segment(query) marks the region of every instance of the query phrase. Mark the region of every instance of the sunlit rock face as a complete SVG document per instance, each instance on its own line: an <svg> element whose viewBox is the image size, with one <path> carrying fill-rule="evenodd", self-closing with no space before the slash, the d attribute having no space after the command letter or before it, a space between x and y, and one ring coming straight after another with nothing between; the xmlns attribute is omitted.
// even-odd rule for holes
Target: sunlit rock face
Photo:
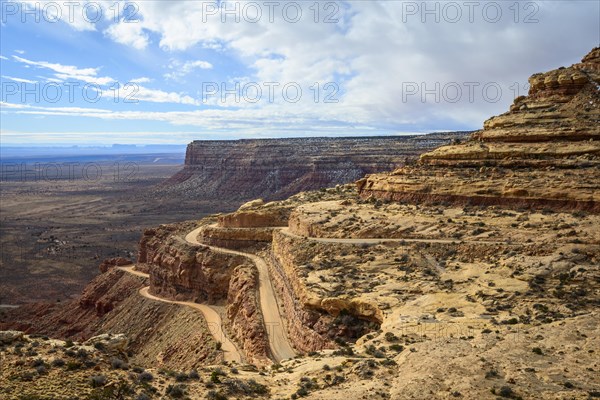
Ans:
<svg viewBox="0 0 600 400"><path fill-rule="evenodd" d="M595 48L578 64L544 73L536 73L529 79L530 87L528 96L517 97L507 113L486 120L483 129L472 134L469 140L464 143L444 146L421 155L418 165L403 167L390 174L376 174L359 181L359 189L363 198L371 196L398 201L503 205L522 207L587 210L594 212L600 211L600 110L600 48Z"/></svg>

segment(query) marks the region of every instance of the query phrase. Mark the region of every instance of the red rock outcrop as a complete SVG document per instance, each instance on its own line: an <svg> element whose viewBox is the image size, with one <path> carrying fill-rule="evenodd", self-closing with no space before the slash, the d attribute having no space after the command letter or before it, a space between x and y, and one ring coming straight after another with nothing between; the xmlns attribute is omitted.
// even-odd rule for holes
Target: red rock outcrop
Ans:
<svg viewBox="0 0 600 400"><path fill-rule="evenodd" d="M286 226L289 215L293 207L279 207L275 209L262 208L254 210L241 210L231 213L218 216L218 225L225 228L243 228L266 227L277 227Z"/></svg>
<svg viewBox="0 0 600 400"><path fill-rule="evenodd" d="M202 243L234 250L268 245L272 240L273 228L224 228L217 226L205 226L200 232Z"/></svg>
<svg viewBox="0 0 600 400"><path fill-rule="evenodd" d="M376 308L366 304L357 302L353 303L340 299L329 298L325 299L320 298L307 287L306 282L302 279L299 269L303 262L303 252L299 250L302 245L301 241L295 244L293 239L279 232L275 232L272 250L272 257L269 264L271 279L282 300L284 309L287 316L287 330L290 339L298 350L306 352L321 350L327 348L335 348L334 338L344 338L343 325L334 328L334 321L341 311L349 312L354 317L372 320L381 323L381 312L377 313ZM353 323L360 324L360 320L354 319ZM362 309L364 315L360 316ZM363 318L368 314L369 318Z"/></svg>
<svg viewBox="0 0 600 400"><path fill-rule="evenodd" d="M132 261L126 258L122 257L114 257L116 258L112 258L106 259L100 264L99 269L101 273L105 273L106 272L111 268L115 267L116 266L121 266L128 265L132 263Z"/></svg>
<svg viewBox="0 0 600 400"><path fill-rule="evenodd" d="M150 290L152 294L171 299L213 303L226 299L230 280L234 268L242 264L246 261L244 257L215 252L204 246L194 246L187 243L184 239L177 236L170 236L164 241L158 240L150 241L145 251L148 255L145 261L150 275Z"/></svg>
<svg viewBox="0 0 600 400"><path fill-rule="evenodd" d="M263 365L270 364L268 338L260 309L260 305L257 298L258 288L258 273L254 265L240 265L234 269L230 280L228 293L227 306L227 318L229 330L232 331L234 339L240 344L242 351L249 359L253 363Z"/></svg>
<svg viewBox="0 0 600 400"><path fill-rule="evenodd" d="M23 306L11 311L12 324L27 332L51 334L56 337L76 339L86 339L96 334L95 325L104 316L109 313L126 299L131 296L137 296L137 292L142 286L141 282L134 277L125 274L121 271L112 269L107 272L98 276L87 285L78 299L63 304L41 303L36 303ZM10 325L11 321L6 321Z"/></svg>
<svg viewBox="0 0 600 400"><path fill-rule="evenodd" d="M236 266L244 262L243 258L212 252L208 247L191 245L182 238L183 234L192 225L186 224L169 224L145 230L139 244L137 265L143 270L150 274L150 291L154 294L171 299L204 302L215 302L226 298L231 273Z"/></svg>
<svg viewBox="0 0 600 400"><path fill-rule="evenodd" d="M600 212L600 81L600 48L594 48L579 64L531 76L529 95L516 98L509 112L489 119L484 124L484 129L474 133L466 143L441 147L420 156L419 165L403 167L390 174L371 175L357 182L361 196L399 201L420 202L435 202L563 209L577 209Z"/></svg>
<svg viewBox="0 0 600 400"><path fill-rule="evenodd" d="M258 293L256 266L248 264L246 257L213 251L209 247L189 244L182 237L191 227L185 224L166 225L146 230L140 244L138 264L147 270L150 276L150 289L153 294L166 298L212 304L226 303L226 315L223 321L235 342L249 360L258 364L267 364L269 355L268 340L257 297ZM233 247L239 243L233 240ZM211 225L206 225L204 229L211 228Z"/></svg>
<svg viewBox="0 0 600 400"><path fill-rule="evenodd" d="M272 240L273 230L277 227L287 226L289 217L294 207L293 205L283 205L278 202L273 202L265 204L260 198L249 202L243 205L236 211L232 213L217 216L217 224L205 225L201 230L200 235L202 242L211 245L233 249L240 249L252 247L263 247L269 244Z"/></svg>

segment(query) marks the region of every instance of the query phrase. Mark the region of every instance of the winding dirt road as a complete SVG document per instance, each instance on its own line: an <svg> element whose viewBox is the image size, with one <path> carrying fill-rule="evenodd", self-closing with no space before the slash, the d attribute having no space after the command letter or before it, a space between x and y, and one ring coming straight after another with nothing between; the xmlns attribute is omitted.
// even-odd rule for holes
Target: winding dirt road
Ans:
<svg viewBox="0 0 600 400"><path fill-rule="evenodd" d="M273 359L278 362L285 359L293 358L296 354L288 339L272 285L267 265L261 257L252 254L204 244L198 241L197 237L201 229L201 227L188 233L184 239L191 244L205 246L216 252L241 256L248 258L256 265L259 275L259 296L261 308L269 341L270 348Z"/></svg>
<svg viewBox="0 0 600 400"><path fill-rule="evenodd" d="M355 244L359 245L362 244L377 244L389 242L412 243L428 243L449 244L458 243L481 244L493 245L498 244L506 245L511 244L504 241L465 240L457 239L429 239L407 238L347 238L349 239L331 238L307 237L297 235L291 232L288 227L282 227L279 231L288 236L323 243L332 243Z"/></svg>
<svg viewBox="0 0 600 400"><path fill-rule="evenodd" d="M260 257L253 254L205 244L197 240L201 226L188 233L184 238L188 243L207 247L216 252L240 256L250 259L256 265L259 275L259 294L260 304L269 341L270 351L274 360L278 362L285 359L293 358L296 354L286 335L285 328L270 277L266 262ZM220 315L213 307L198 303L167 300L153 295L149 293L149 287L143 287L139 292L142 296L152 300L187 306L198 310L202 312L209 326L211 333L217 341L221 342L225 360L241 362L242 357L234 344L227 338L222 329L222 321ZM288 227L282 227L278 229L284 234L292 237L324 243L367 244L378 244L388 242L404 242L408 243L415 242L448 244L460 242L460 240L448 239L370 238L354 238L350 239L305 237L297 235L291 232ZM117 268L133 275L145 278L150 276L136 270L134 265ZM506 242L492 241L467 241L472 243L485 244L507 244Z"/></svg>
<svg viewBox="0 0 600 400"><path fill-rule="evenodd" d="M115 268L126 272L130 274L144 278L149 278L149 274L144 273L136 270L135 268L135 264L132 264L128 266L119 266Z"/></svg>
<svg viewBox="0 0 600 400"><path fill-rule="evenodd" d="M149 286L139 289L139 294L144 297L151 300L172 304L176 304L193 308L200 311L204 316L210 331L216 341L221 343L221 349L224 353L224 357L225 361L234 361L241 364L242 356L234 344L226 336L222 329L222 321L218 312L212 307L199 303L169 300L155 296L149 293ZM149 278L148 274L135 270L135 265L123 266L116 268L136 276L144 278Z"/></svg>

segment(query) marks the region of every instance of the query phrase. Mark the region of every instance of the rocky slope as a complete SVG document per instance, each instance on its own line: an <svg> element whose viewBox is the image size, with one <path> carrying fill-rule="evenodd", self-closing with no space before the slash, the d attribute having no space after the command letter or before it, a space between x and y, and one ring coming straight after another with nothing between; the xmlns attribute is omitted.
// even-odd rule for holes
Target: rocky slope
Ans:
<svg viewBox="0 0 600 400"><path fill-rule="evenodd" d="M595 48L578 64L544 73L535 74L531 77L529 95L516 98L508 113L491 118L484 123L484 129L474 133L466 143L441 147L421 155L419 165L401 168L390 174L375 174L359 181L361 196L415 202L448 202L462 204L499 204L526 207L587 210L600 213L600 99L600 48Z"/></svg>
<svg viewBox="0 0 600 400"><path fill-rule="evenodd" d="M407 159L414 158L423 152L448 143L453 139L465 137L467 132L433 134L424 136L321 138L259 139L224 141L195 141L188 145L184 169L175 175L163 185L161 191L172 196L208 199L247 200L258 198L271 199L283 199L299 192L318 189L351 182L362 177L366 174L391 170L404 164Z"/></svg>
<svg viewBox="0 0 600 400"><path fill-rule="evenodd" d="M198 328L189 324L192 314L179 315L166 321L129 297L104 315L113 318L97 328L123 332L138 325L150 342L145 348L131 347L130 363L145 367L170 365L179 372L171 372L192 398L250 398L252 394L234 380L256 380L269 389L261 395L270 398L346 399L350 398L399 399L447 399L456 398L589 399L600 395L598 372L600 284L598 214L537 212L486 207L463 207L419 206L361 200L353 193L339 189L303 194L281 203L256 204L240 212L262 214L294 204L288 229L274 231L272 247L257 253L270 260L271 276L285 311L287 334L304 354L259 371L252 368L213 365L217 359L203 358L204 351L211 346L210 335L191 342L188 335L198 333ZM107 357L94 352L90 357L99 367L93 372L84 367L69 374L56 367L38 373L29 341L21 353L12 345L0 348L8 367L0 370L0 388L24 388L38 394L59 382L72 383L82 393L95 389L85 382L93 375L106 375L106 389L117 383L116 370L107 365ZM248 354L266 347L261 338L262 325L256 300L256 270L244 262L232 269L227 289L227 331ZM152 235L145 234L143 254L178 257L168 240L200 224L214 224L217 217L201 221L157 228ZM150 384L157 392L147 392L150 398L168 398L169 374L150 372L160 378ZM161 342L189 352L175 352L169 364L162 360L167 351L150 351ZM36 353L50 366L54 357L42 339ZM152 390L133 375L128 375L136 393ZM204 384L181 376L197 365ZM121 272L110 268L102 275L116 279ZM165 246L154 246L153 241L161 236ZM185 264L187 268L203 268L199 265ZM44 321L48 314L35 317Z"/></svg>
<svg viewBox="0 0 600 400"><path fill-rule="evenodd" d="M226 315L229 327L233 337L240 345L241 351L249 358L251 362L260 365L270 365L269 358L270 355L268 343L265 339L267 336L266 328L257 297L258 285L258 278L256 268L250 265L240 265L233 270L228 292L227 307L227 313Z"/></svg>
<svg viewBox="0 0 600 400"><path fill-rule="evenodd" d="M0 314L0 329L8 327L42 335L71 340L84 341L101 333L124 334L128 339L127 351L131 362L148 367L180 368L184 366L190 369L204 364L217 362L222 357L215 349L215 344L206 322L199 313L179 306L155 302L145 299L138 294L138 290L146 284L143 280L116 269L109 269L90 282L78 300L60 304L41 303L25 305L6 314Z"/></svg>
<svg viewBox="0 0 600 400"><path fill-rule="evenodd" d="M588 399L600 397L598 353L600 349L600 216L597 212L598 158L596 151L598 48L576 66L535 77L530 95L463 144L444 147L422 156L419 165L404 167L390 175L377 174L359 182L360 195L351 184L297 195L283 201L251 201L235 212L146 230L139 244L138 268L150 274L149 278L126 275L117 267L123 260L110 260L100 266L104 273L86 289L78 301L64 305L38 305L3 311L0 327L86 339L101 332L126 333L129 358L142 365L175 366L181 371L201 365L202 384L191 382L189 373L165 373L149 386L141 384L139 375L127 375L132 389L124 398L143 392L150 398L176 398L166 384L171 376L188 385L180 389L193 398L221 399L225 398L392 399ZM13 338L21 334L0 332L0 389L9 394L21 388L37 395L58 380L87 394L95 388L83 387L89 372L69 373L53 365L52 355L59 351L51 340L36 344ZM225 331L253 366L232 364L223 359L200 314L174 305L151 302L139 296L138 288L149 284L152 294L174 299L202 302L221 309ZM264 268L275 292L273 309L280 311L282 328L298 356L270 364L268 325L261 308ZM94 365L109 378L99 385L108 391L118 383L119 373L108 369L106 357L91 348ZM78 353L66 353L71 363ZM227 248L208 247L205 241ZM510 149L510 157L498 156Z"/></svg>

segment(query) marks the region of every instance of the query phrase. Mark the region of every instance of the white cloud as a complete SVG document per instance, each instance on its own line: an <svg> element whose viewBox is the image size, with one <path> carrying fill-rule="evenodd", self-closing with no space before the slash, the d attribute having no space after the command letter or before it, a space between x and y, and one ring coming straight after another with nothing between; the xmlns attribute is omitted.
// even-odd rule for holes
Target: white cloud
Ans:
<svg viewBox="0 0 600 400"><path fill-rule="evenodd" d="M181 112L122 111L107 113L81 112L91 118L141 119L217 129L238 129L250 132L275 129L290 130L313 129L342 130L368 126L375 129L416 130L444 129L454 124L476 128L488 117L506 110L514 97L511 87L516 83L525 84L530 74L575 63L597 43L599 4L595 2L536 2L538 22L526 24L522 21L531 9L521 8L520 21L514 22L513 2L499 2L503 8L503 18L494 24L484 19L481 4L475 9L474 22L468 21L469 10L464 7L460 23L435 22L432 15L406 15L403 8L404 2L337 2L339 23L314 23L312 2L303 3L303 19L296 24L282 20L282 4L277 8L274 22L269 22L265 8L258 23L236 22L230 17L224 24L219 15L205 20L202 2L156 1L138 2L140 21L131 25L120 21L109 26L104 33L111 40L140 50L150 46L150 36L174 58L165 77L178 81L187 76L185 91L199 90L190 74L199 69L214 68L208 61L189 59L191 54L218 51L220 56L246 67L247 71L211 71L211 75L221 73L222 82L231 83L230 75L248 74L248 80L259 82L299 83L305 91L299 103L221 104L214 99L209 105L216 108ZM198 99L172 88L168 91L140 87L139 101L198 105ZM86 69L25 60L24 64L53 70L56 78L75 77L84 81L98 81L98 68ZM456 103L430 95L422 99L422 89L435 88L454 83L463 89L461 98ZM498 83L504 92L498 102L485 101L482 88L486 83ZM339 85L338 104L323 104L324 86L328 81ZM310 87L316 82L320 82L320 101L315 103ZM474 101L469 101L467 82L478 83ZM420 93L406 98L406 84L417 84ZM37 110L41 112L73 114L55 110ZM419 9L426 3L414 2ZM321 19L328 13L322 8Z"/></svg>
<svg viewBox="0 0 600 400"><path fill-rule="evenodd" d="M107 85L116 81L112 78L108 77L101 77L97 76L99 68L79 68L75 66L64 65L56 63L51 63L44 61L33 61L13 55L14 60L27 65L53 70L55 78L62 80L66 80L73 79L82 81L88 83L92 83L100 85Z"/></svg>
<svg viewBox="0 0 600 400"><path fill-rule="evenodd" d="M142 77L138 78L130 79L129 82L134 83L148 83L152 81L153 80L147 77Z"/></svg>
<svg viewBox="0 0 600 400"><path fill-rule="evenodd" d="M8 58L4 56L0 55L0 59L4 60L8 60Z"/></svg>
<svg viewBox="0 0 600 400"><path fill-rule="evenodd" d="M5 108L18 109L29 108L29 106L24 104L12 103L1 101L0 102L0 108Z"/></svg>
<svg viewBox="0 0 600 400"><path fill-rule="evenodd" d="M191 105L200 105L198 100L186 94L155 89L148 88L138 84L151 81L146 77L141 77L128 82L132 85L123 88L119 95L130 101L141 102L168 103ZM97 76L99 68L79 68L75 66L64 65L56 63L51 63L43 61L33 61L16 56L12 57L17 61L22 63L40 68L45 68L54 71L54 78L43 78L47 81L52 82L60 82L70 80L78 80L87 83L91 83L103 86L113 83L115 79L108 77L101 77ZM104 91L100 90L102 96L106 95L107 98L113 98L116 94L111 90ZM35 83L35 81L21 80L17 80L20 78L4 77L7 79L11 79L18 82Z"/></svg>
<svg viewBox="0 0 600 400"><path fill-rule="evenodd" d="M103 77L91 76L83 74L68 74L56 73L55 76L59 79L64 81L72 79L82 81L86 83L94 84L103 86L108 85L116 81L112 78L108 77Z"/></svg>
<svg viewBox="0 0 600 400"><path fill-rule="evenodd" d="M25 54L25 51L23 50L15 50L15 53L21 54L21 55Z"/></svg>
<svg viewBox="0 0 600 400"><path fill-rule="evenodd" d="M78 1L33 0L25 0L19 3L33 13L28 16L22 15L25 20L34 20L52 23L61 22L67 24L77 31L95 31L95 26L94 21L97 16L93 14L100 11L104 16L111 15L109 9L110 5L106 1L100 0L91 1L87 0L82 2ZM88 3L93 3L89 10L90 14L86 14L86 7Z"/></svg>
<svg viewBox="0 0 600 400"><path fill-rule="evenodd" d="M2 75L2 79L3 78L17 82L22 83L34 84L38 82L36 81L35 81L27 79L15 77L10 76Z"/></svg>
<svg viewBox="0 0 600 400"><path fill-rule="evenodd" d="M126 22L122 20L119 22L111 25L103 33L116 42L125 45L130 46L138 50L143 50L148 46L149 42L148 35L144 32L140 23L136 22Z"/></svg>
<svg viewBox="0 0 600 400"><path fill-rule="evenodd" d="M168 67L172 72L166 73L164 76L169 79L178 79L182 78L197 69L212 69L213 65L207 61L197 60L191 61L181 62L177 60L172 60Z"/></svg>
<svg viewBox="0 0 600 400"><path fill-rule="evenodd" d="M199 101L187 95L174 92L168 92L160 90L147 88L143 86L137 86L133 89L128 91L130 95L129 99L132 100L161 103L174 103L192 105L200 105Z"/></svg>
<svg viewBox="0 0 600 400"><path fill-rule="evenodd" d="M336 113L316 113L312 110L301 108L297 114L283 113L277 104L260 109L244 109L234 110L212 109L201 109L189 111L116 111L107 109L67 107L23 106L19 104L3 103L8 104L5 108L24 109L11 111L17 114L74 117L83 117L110 120L139 120L163 122L181 126L193 126L213 131L230 130L230 133L243 132L243 135L250 134L279 134L287 132L311 132L316 133L323 131L343 133L354 132L363 132L372 133L373 128L363 121L358 113L354 113L351 123L344 119L339 119ZM195 100L190 97L158 91L141 91L134 97L143 96L147 101L166 102L174 102L179 101L186 104L198 104ZM268 123L268 130L256 122ZM345 110L350 113L357 110Z"/></svg>
<svg viewBox="0 0 600 400"><path fill-rule="evenodd" d="M184 63L182 68L182 72L187 73L188 73L195 69L212 69L213 67L211 63L205 61L197 60L195 61L189 61Z"/></svg>
<svg viewBox="0 0 600 400"><path fill-rule="evenodd" d="M487 117L506 110L514 97L510 88L515 83L524 84L532 73L576 62L597 43L599 6L597 2L535 2L537 23L524 23L523 19L531 13L531 8L521 10L516 23L512 3L501 3L502 19L491 22L484 13L482 5L475 9L473 22L469 21L469 10L463 6L461 20L457 23L448 22L451 16L443 13L443 3L435 3L440 9L438 23L433 15L408 15L403 2L336 2L338 23L314 23L311 2L303 4L303 17L299 23L287 23L282 17L282 4L275 11L275 22L269 22L267 10L263 9L262 18L256 23L246 22L243 17L239 23L229 16L224 24L219 14L207 19L201 2L152 1L140 3L141 29L158 35L161 48L173 52L183 52L197 46L208 48L216 45L254 71L257 82L298 82L305 88L316 82L338 84L344 107L325 108L320 104L291 105L279 108L277 112L296 113L303 111L334 113L351 109L377 126L402 125L424 126L442 124L439 128L458 123L477 129ZM421 94L402 100L408 83L424 84L423 88L457 84L464 89L458 103L428 96L423 102ZM486 83L498 83L503 89L502 98L496 102L487 101L481 90ZM165 77L177 80L186 75L183 63L169 70ZM465 82L479 83L477 97L471 103ZM415 2L418 9L426 6L420 2ZM321 20L328 11L321 9ZM346 116L350 122L354 116Z"/></svg>

